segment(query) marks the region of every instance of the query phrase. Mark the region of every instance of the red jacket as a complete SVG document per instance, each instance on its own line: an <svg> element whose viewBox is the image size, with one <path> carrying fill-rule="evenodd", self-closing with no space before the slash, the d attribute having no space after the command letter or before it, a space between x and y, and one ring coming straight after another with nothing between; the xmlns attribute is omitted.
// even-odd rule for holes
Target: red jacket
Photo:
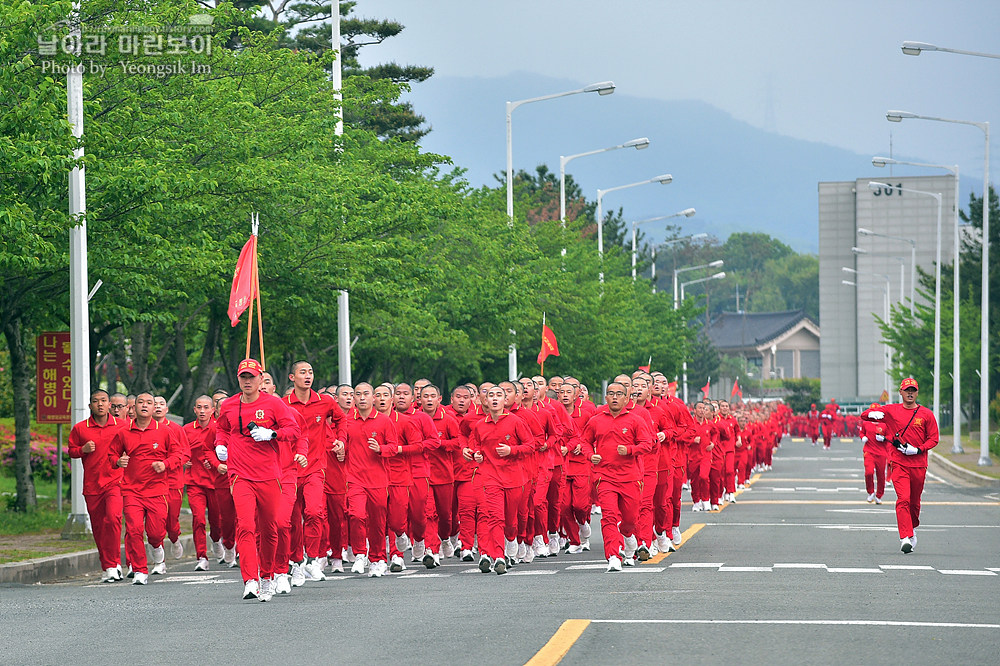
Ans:
<svg viewBox="0 0 1000 666"><path fill-rule="evenodd" d="M129 457L128 465L123 469L122 492L147 497L166 496L169 488L169 473L178 469L182 464L183 448L176 438L175 430L152 420L145 429L139 429L134 420L127 426L118 430L112 440L108 453L109 464L116 467L121 456L126 453ZM162 462L165 466L164 472L155 472L152 467L154 462Z"/></svg>
<svg viewBox="0 0 1000 666"><path fill-rule="evenodd" d="M602 480L617 482L642 481L642 472L637 455L652 451L652 434L646 422L635 414L624 410L615 418L606 410L597 412L588 422L581 437L582 441L593 448L596 454L601 455L602 461L594 466L594 479L597 483ZM619 454L617 448L620 443L626 446L628 454L624 456Z"/></svg>
<svg viewBox="0 0 1000 666"><path fill-rule="evenodd" d="M455 481L453 458L456 451L460 453L466 444L466 437L461 433L458 421L447 412L445 408L440 406L431 418L441 446L424 451L428 463L430 483L434 485L450 484Z"/></svg>
<svg viewBox="0 0 1000 666"><path fill-rule="evenodd" d="M192 464L188 474L188 484L204 488L214 489L216 485L216 479L219 475L217 471L206 469L204 463L207 459L211 465L212 461L207 455L209 447L214 450L216 435L216 427L214 421L210 420L207 426L201 427L196 420L185 425L183 429L189 445L190 460Z"/></svg>
<svg viewBox="0 0 1000 666"><path fill-rule="evenodd" d="M227 468L230 479L241 478L253 481L277 480L282 478L281 461L279 455L279 440L290 446L299 446L295 453L306 454L304 442L299 443L300 427L294 413L282 399L263 392L252 402L244 404L241 393L231 396L222 402L216 428L216 444L228 446ZM250 435L250 423L276 431L276 438L269 441L256 442Z"/></svg>
<svg viewBox="0 0 1000 666"><path fill-rule="evenodd" d="M485 485L498 486L505 488L514 488L522 486L524 482L523 471L518 461L534 449L534 436L522 419L504 411L495 422L490 414L477 421L472 428L468 443L473 452L482 455L483 461L478 465ZM510 456L500 457L495 448L502 444L510 445L511 451Z"/></svg>
<svg viewBox="0 0 1000 666"><path fill-rule="evenodd" d="M395 429L390 419L373 408L367 418L362 417L356 406L351 412L346 422L346 459L345 476L347 484L356 484L364 488L386 488L389 482L385 459L396 454L399 445ZM381 447L377 453L369 448L369 438L376 440Z"/></svg>
<svg viewBox="0 0 1000 666"><path fill-rule="evenodd" d="M886 433L890 463L906 467L927 468L927 452L938 444L939 438L938 426L931 410L921 405L916 405L916 411L907 409L900 403L881 406L876 410L869 409L862 413L861 417L872 422L870 411L881 411L884 415L883 421L887 429ZM901 452L892 445L892 437L899 437L902 441L920 449L920 453L910 456Z"/></svg>
<svg viewBox="0 0 1000 666"><path fill-rule="evenodd" d="M68 453L71 458L82 458L83 468L83 495L96 495L113 485L120 484L122 480L122 470L108 464L109 448L115 434L122 428L128 426L128 419L117 419L109 415L104 426L100 426L90 417L74 425L70 432L68 440ZM84 455L82 448L87 441L94 441L96 450Z"/></svg>
<svg viewBox="0 0 1000 666"><path fill-rule="evenodd" d="M311 389L306 403L301 402L296 396L294 391L283 398L284 402L302 417L305 428L302 434L307 439L307 464L305 468L298 467L298 477L301 478L325 469L327 462L327 455L335 439L344 440L343 432L345 417L338 403L330 396L321 396ZM327 428L327 418L333 421L333 429Z"/></svg>

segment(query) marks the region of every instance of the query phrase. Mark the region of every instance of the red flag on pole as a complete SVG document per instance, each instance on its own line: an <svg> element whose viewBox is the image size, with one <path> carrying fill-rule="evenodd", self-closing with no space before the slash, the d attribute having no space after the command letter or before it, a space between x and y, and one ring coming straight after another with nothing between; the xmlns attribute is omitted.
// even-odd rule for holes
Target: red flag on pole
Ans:
<svg viewBox="0 0 1000 666"><path fill-rule="evenodd" d="M701 390L702 390L706 399L708 398L711 385L711 383L710 376L707 381L705 386L703 386Z"/></svg>
<svg viewBox="0 0 1000 666"><path fill-rule="evenodd" d="M674 398L676 395L678 385L676 381L668 382L667 393L668 397Z"/></svg>
<svg viewBox="0 0 1000 666"><path fill-rule="evenodd" d="M738 395L742 401L743 396L742 392L738 384L738 379L734 380L734 384L731 393L731 397Z"/></svg>
<svg viewBox="0 0 1000 666"><path fill-rule="evenodd" d="M543 324L541 348L536 361L542 366L546 358L551 355L559 356L559 353L556 336L553 332L547 325Z"/></svg>
<svg viewBox="0 0 1000 666"><path fill-rule="evenodd" d="M240 316L249 307L252 300L258 296L253 267L255 263L257 235L251 235L241 251L234 273L228 309L228 313L233 327L238 325Z"/></svg>
<svg viewBox="0 0 1000 666"><path fill-rule="evenodd" d="M638 369L648 373L650 372L651 364L651 357L650 355L647 366L638 366Z"/></svg>

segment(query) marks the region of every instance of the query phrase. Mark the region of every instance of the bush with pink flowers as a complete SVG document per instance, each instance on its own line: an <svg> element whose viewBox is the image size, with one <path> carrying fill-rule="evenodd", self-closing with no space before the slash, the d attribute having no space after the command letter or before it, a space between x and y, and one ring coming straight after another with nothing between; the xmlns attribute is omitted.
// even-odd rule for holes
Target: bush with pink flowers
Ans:
<svg viewBox="0 0 1000 666"><path fill-rule="evenodd" d="M30 459L34 477L41 480L52 481L56 479L57 459L57 447L55 437L35 432L31 432ZM14 460L14 431L0 423L0 473L7 475L13 475ZM70 478L70 460L64 445L63 476L64 480Z"/></svg>

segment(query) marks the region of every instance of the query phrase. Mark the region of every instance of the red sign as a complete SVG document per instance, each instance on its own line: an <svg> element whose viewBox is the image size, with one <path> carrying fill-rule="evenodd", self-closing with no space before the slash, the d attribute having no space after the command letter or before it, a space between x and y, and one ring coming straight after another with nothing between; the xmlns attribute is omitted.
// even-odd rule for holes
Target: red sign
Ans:
<svg viewBox="0 0 1000 666"><path fill-rule="evenodd" d="M69 332L45 332L36 337L36 421L41 424L71 424L71 345Z"/></svg>

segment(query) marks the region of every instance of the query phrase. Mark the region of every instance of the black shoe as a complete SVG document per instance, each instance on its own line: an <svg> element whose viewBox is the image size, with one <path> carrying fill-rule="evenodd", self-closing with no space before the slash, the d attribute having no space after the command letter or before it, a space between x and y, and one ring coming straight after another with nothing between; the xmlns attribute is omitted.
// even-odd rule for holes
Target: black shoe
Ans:
<svg viewBox="0 0 1000 666"><path fill-rule="evenodd" d="M644 544L639 547L637 551L637 559L643 562L648 561L650 557L648 548Z"/></svg>
<svg viewBox="0 0 1000 666"><path fill-rule="evenodd" d="M482 555L479 562L479 568L482 573L489 573L492 567L492 561L490 557L485 555Z"/></svg>

